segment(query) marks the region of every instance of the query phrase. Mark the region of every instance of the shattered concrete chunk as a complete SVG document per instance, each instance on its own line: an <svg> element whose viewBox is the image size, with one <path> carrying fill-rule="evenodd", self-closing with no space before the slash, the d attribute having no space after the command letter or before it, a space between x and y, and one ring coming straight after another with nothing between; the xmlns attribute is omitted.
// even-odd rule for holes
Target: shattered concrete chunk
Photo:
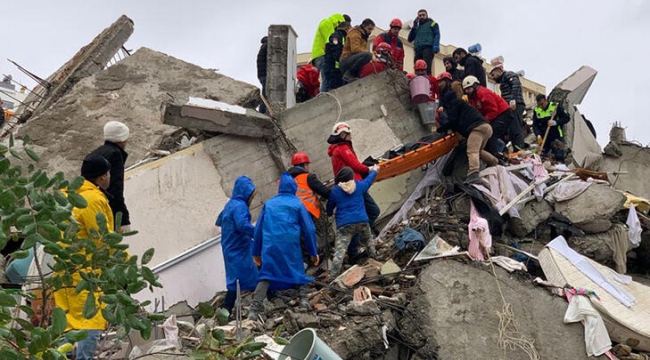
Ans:
<svg viewBox="0 0 650 360"><path fill-rule="evenodd" d="M555 210L559 213L567 217L572 223L577 224L594 221L600 219L611 219L622 207L626 199L624 195L606 185L600 184L593 184L580 195L573 199L555 204Z"/></svg>
<svg viewBox="0 0 650 360"><path fill-rule="evenodd" d="M508 225L508 230L517 237L523 237L532 232L540 224L550 217L554 210L547 200L542 200L541 202L533 201L528 202L519 212L520 218L510 217Z"/></svg>
<svg viewBox="0 0 650 360"><path fill-rule="evenodd" d="M381 312L375 300L368 300L370 301L358 302L351 302L346 306L345 311L347 315L360 316L364 316L377 315L381 313Z"/></svg>

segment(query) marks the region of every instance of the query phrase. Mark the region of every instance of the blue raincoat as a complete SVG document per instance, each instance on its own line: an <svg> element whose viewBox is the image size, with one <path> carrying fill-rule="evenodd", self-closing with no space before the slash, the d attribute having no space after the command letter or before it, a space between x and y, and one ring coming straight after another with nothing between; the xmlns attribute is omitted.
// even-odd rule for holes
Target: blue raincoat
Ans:
<svg viewBox="0 0 650 360"><path fill-rule="evenodd" d="M307 277L304 270L301 246L301 234L304 238L306 248L311 256L317 256L316 237L316 230L309 213L295 194L297 189L297 184L291 175L285 173L281 176L278 194L266 202L257 221L254 238L253 255L260 256L262 265L259 274L259 280L271 280L271 288L279 289L288 288L297 285L303 285L311 282L314 278Z"/></svg>
<svg viewBox="0 0 650 360"><path fill-rule="evenodd" d="M236 179L231 198L217 218L216 225L222 228L221 237L221 243L225 265L228 290L236 290L236 279L240 280L240 290L254 290L257 284L258 269L253 260L252 249L252 239L256 228L251 223L251 215L248 206L248 200L256 188L251 179L245 176L241 176Z"/></svg>

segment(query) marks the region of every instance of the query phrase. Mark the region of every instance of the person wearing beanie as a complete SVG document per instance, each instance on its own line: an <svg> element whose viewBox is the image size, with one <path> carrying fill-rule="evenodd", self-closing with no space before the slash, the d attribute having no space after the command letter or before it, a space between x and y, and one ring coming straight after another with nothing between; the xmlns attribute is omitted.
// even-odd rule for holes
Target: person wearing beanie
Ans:
<svg viewBox="0 0 650 360"><path fill-rule="evenodd" d="M79 229L76 235L77 239L90 239L92 230L98 231L99 227L96 217L98 213L103 214L106 220L106 225L110 233L114 228L114 217L104 190L110 185L110 174L111 166L107 159L101 156L91 154L84 159L81 168L81 174L84 180L80 188L74 191L86 200L87 206L82 209L74 207L72 211L73 218L79 225ZM86 330L88 334L86 338L76 343L76 360L89 360L93 358L100 334L106 329L108 324L99 310L91 319L83 317L83 311L88 295L88 291L76 292L76 286L82 279L80 273L76 272L72 274L73 285L54 292L54 301L56 306L64 310L66 314L67 324L66 331L73 330ZM92 239L96 247L104 246L101 239ZM96 300L96 307L101 309L101 304Z"/></svg>
<svg viewBox="0 0 650 360"><path fill-rule="evenodd" d="M463 70L460 70L456 61L455 61L453 57L449 56L443 59L443 63L445 67L445 71L449 73L452 77L452 81L461 81L462 83L463 77Z"/></svg>
<svg viewBox="0 0 650 360"><path fill-rule="evenodd" d="M108 160L111 166L110 177L110 184L106 191L110 194L109 202L114 218L118 212L122 212L122 219L121 224L122 232L129 232L131 223L129 212L125 203L124 194L124 179L125 165L128 155L125 148L130 135L130 130L124 123L116 121L110 121L105 124L103 131L105 143L90 154L93 155L99 155Z"/></svg>
<svg viewBox="0 0 650 360"><path fill-rule="evenodd" d="M337 231L333 263L329 275L329 279L333 280L340 274L344 258L353 238L359 235L361 243L366 244L370 257L376 257L374 240L372 236L369 221L364 202L364 197L376 177L379 167L375 165L370 167L368 176L363 180L359 181L354 179L354 171L349 167L344 167L335 175L336 186L331 190L326 209L328 216L335 215Z"/></svg>

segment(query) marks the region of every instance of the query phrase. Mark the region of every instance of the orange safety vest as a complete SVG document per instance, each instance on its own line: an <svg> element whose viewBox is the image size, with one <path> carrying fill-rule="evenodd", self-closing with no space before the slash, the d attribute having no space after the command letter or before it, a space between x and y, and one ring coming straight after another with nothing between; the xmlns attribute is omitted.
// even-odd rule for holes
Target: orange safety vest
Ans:
<svg viewBox="0 0 650 360"><path fill-rule="evenodd" d="M298 187L296 195L299 198L306 208L308 212L316 218L320 218L320 209L318 200L315 194L309 186L307 180L309 173L304 173L299 175L294 178L296 182Z"/></svg>

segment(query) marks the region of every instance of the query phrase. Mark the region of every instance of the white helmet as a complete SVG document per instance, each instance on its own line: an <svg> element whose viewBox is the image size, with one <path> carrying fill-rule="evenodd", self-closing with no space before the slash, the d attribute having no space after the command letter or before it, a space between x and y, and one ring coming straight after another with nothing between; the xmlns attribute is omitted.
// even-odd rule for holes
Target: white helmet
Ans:
<svg viewBox="0 0 650 360"><path fill-rule="evenodd" d="M339 122L335 124L334 125L332 129L332 135L337 136L341 134L343 132L351 133L351 129L349 125L347 123L343 122Z"/></svg>
<svg viewBox="0 0 650 360"><path fill-rule="evenodd" d="M463 89L464 89L480 84L479 80L474 76L471 75L464 78L462 84Z"/></svg>

